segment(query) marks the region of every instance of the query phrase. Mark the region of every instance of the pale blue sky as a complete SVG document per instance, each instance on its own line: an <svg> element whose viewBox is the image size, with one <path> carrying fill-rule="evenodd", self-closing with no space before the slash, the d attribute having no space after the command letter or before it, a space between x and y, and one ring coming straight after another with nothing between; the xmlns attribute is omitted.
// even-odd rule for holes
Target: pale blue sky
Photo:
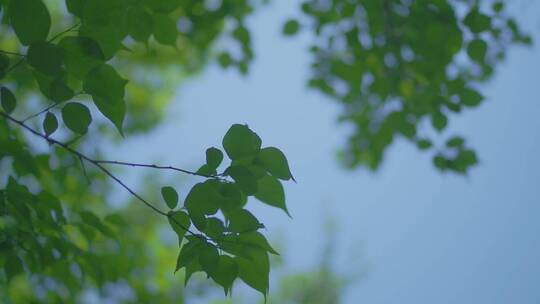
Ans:
<svg viewBox="0 0 540 304"><path fill-rule="evenodd" d="M214 66L180 88L167 121L147 136L129 139L117 152L123 160L167 163L194 168L204 161L204 150L211 145L219 146L223 135L232 123L246 123L262 137L264 145L279 146L287 155L298 184L286 183L287 202L294 219L290 219L281 212L264 206L252 208L263 220L270 234L281 235L286 241L286 259L293 269L302 270L314 265L323 242L324 214L333 214L339 223L337 269L345 273L363 272L366 262L371 267L368 276L348 289L345 298L346 304L443 303L540 303L540 159L540 102L539 98L540 60L538 48L513 48L492 81L482 88L488 100L478 108L452 119L448 134L461 133L477 150L481 163L466 177L438 173L432 166L429 153L422 153L401 140L392 146L380 171L374 174L362 169L350 172L341 169L334 156L344 141L347 127L335 123L340 110L337 104L306 88L309 58L305 42L307 38L288 40L280 36L280 25L286 18L297 15L297 2L276 0L250 20L254 36L256 59L248 76L243 78L233 71L223 71ZM540 16L538 3L521 1L515 9L529 29L538 34Z"/></svg>

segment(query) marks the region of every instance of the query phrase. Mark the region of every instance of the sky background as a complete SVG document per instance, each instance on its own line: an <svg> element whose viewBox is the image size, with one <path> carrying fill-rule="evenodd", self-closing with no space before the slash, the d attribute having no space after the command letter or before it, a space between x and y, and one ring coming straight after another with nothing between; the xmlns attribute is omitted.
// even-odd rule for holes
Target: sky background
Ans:
<svg viewBox="0 0 540 304"><path fill-rule="evenodd" d="M204 150L211 146L221 147L221 138L232 123L246 123L262 137L264 146L277 146L285 152L298 183L285 183L287 201L293 220L279 210L251 202L250 207L265 224L271 239L282 240L287 265L293 270L306 270L316 265L323 244L326 217L333 217L337 224L335 265L338 272L349 275L367 272L365 279L356 281L348 288L344 298L345 304L366 303L378 304L409 303L540 303L540 160L540 106L539 101L540 53L538 48L513 47L491 82L481 88L487 99L480 107L453 118L445 135L462 134L477 151L480 162L467 177L440 173L432 166L430 153L422 152L403 140L397 140L387 152L383 166L375 174L363 169L345 171L335 159L336 151L344 144L348 128L335 122L341 110L338 104L305 87L309 72L308 35L301 35L299 39L286 39L280 34L281 24L289 17L299 16L297 1L274 0L272 4L260 10L248 23L252 29L256 59L247 78L234 71L224 71L214 65L180 87L164 123L147 135L129 138L126 143L114 148L113 154L126 161L154 162L196 169L204 160ZM523 0L513 4L520 23L539 40L540 3Z"/></svg>

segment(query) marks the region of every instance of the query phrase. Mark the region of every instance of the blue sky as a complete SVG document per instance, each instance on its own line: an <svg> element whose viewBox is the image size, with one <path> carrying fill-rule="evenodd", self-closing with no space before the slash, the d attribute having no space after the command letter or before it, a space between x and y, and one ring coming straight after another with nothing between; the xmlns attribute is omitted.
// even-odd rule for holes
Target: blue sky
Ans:
<svg viewBox="0 0 540 304"><path fill-rule="evenodd" d="M254 33L256 59L248 77L242 77L233 71L222 71L215 65L180 88L167 120L150 134L130 139L115 152L127 161L151 161L193 168L204 162L204 150L210 146L219 146L223 135L232 123L246 123L262 137L263 145L280 147L287 155L298 184L286 183L288 205L294 219L290 219L280 211L251 203L252 210L262 218L270 234L284 238L286 263L293 269L302 270L314 266L324 240L324 223L326 215L331 214L338 223L336 268L343 273L363 273L369 265L368 275L351 286L345 296L345 303L463 303L540 303L540 259L540 109L538 88L540 76L540 59L537 48L513 48L504 64L500 65L495 78L481 89L488 99L478 108L452 119L447 135L461 133L477 150L481 163L465 177L439 173L432 167L430 153L422 153L403 141L397 141L387 153L385 163L376 174L362 169L351 171L342 170L335 158L336 151L344 142L348 126L337 124L338 105L317 93L306 89L305 82L309 73L309 58L306 42L308 37L290 40L280 36L280 24L287 18L298 14L296 1L276 1L249 21ZM531 32L538 33L540 17L534 15L540 6L532 1L519 1L514 9Z"/></svg>

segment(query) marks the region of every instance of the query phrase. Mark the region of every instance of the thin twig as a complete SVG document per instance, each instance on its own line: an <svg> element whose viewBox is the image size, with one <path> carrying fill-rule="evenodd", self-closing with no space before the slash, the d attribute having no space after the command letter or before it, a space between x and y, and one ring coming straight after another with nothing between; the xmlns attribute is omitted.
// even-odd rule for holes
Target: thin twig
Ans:
<svg viewBox="0 0 540 304"><path fill-rule="evenodd" d="M127 162L118 161L102 160L95 160L96 163L102 164L106 164L121 165L135 167L143 167L156 169L160 169L171 170L180 172L192 175L197 176L208 178L221 179L219 176L215 175L209 175L195 172L175 167L171 166L163 166L151 164L147 164Z"/></svg>
<svg viewBox="0 0 540 304"><path fill-rule="evenodd" d="M22 122L26 122L28 120L38 116L46 112L47 112L60 104L61 103L54 103L50 105L36 113L29 116L23 119Z"/></svg>
<svg viewBox="0 0 540 304"><path fill-rule="evenodd" d="M2 50L0 50L0 53L3 53L8 55L12 55L16 56L25 57L26 55L20 53L8 51Z"/></svg>
<svg viewBox="0 0 540 304"><path fill-rule="evenodd" d="M67 29L60 32L56 34L51 38L47 41L50 42L54 41L57 38L64 34L69 32L73 30L77 27L81 25L80 21Z"/></svg>

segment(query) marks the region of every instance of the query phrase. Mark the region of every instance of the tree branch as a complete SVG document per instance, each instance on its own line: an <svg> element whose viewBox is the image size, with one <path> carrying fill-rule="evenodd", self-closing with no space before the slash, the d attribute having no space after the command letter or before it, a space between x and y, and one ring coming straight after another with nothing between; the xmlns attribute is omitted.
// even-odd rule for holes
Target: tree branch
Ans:
<svg viewBox="0 0 540 304"><path fill-rule="evenodd" d="M96 163L102 164L106 164L121 165L135 167L142 167L158 169L172 170L192 175L197 176L208 178L220 179L222 178L216 175L208 175L187 170L171 166L163 166L151 164L146 164L126 162L119 161L101 160L95 160Z"/></svg>
<svg viewBox="0 0 540 304"><path fill-rule="evenodd" d="M64 143L56 140L41 133L28 126L23 122L14 118L8 114L0 111L0 116L2 116L9 121L20 126L34 135L39 137L45 140L51 144L61 147L67 151L73 154L82 160L88 161L98 168L109 177L116 182L126 190L133 196L155 212L161 215L173 220L176 224L188 233L195 236L200 237L204 237L192 231L177 221L172 217L169 216L166 212L162 211L150 203L138 194L128 186L101 164L97 161L74 149L70 147Z"/></svg>

